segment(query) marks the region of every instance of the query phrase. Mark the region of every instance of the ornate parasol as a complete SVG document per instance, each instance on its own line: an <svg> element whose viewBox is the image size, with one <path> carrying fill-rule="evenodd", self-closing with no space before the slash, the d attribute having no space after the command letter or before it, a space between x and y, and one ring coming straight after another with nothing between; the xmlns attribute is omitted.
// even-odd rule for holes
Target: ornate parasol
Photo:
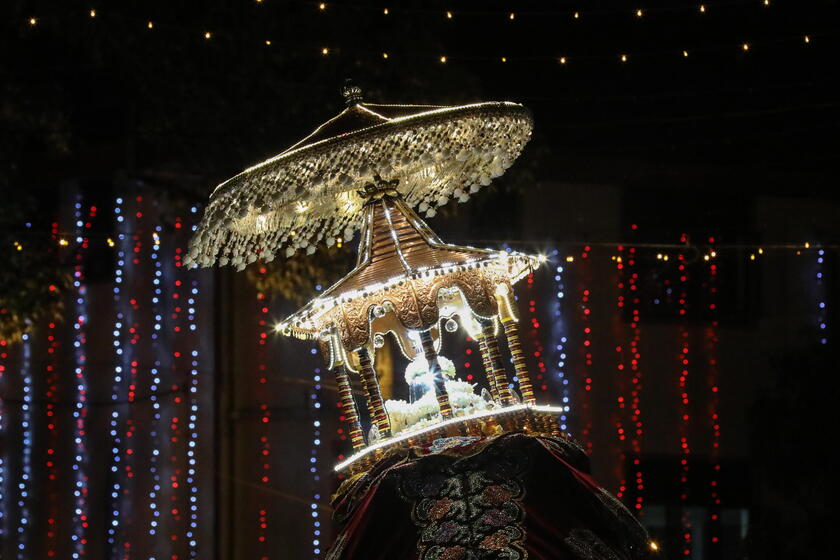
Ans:
<svg viewBox="0 0 840 560"><path fill-rule="evenodd" d="M400 181L396 188L407 205L430 217L453 197L462 202L511 166L530 137L533 121L528 110L514 102L490 102L456 106L396 105L364 103L360 88L347 84L343 92L348 107L299 142L278 155L244 171L216 187L194 237L186 262L190 266L233 265L240 269L260 257L270 261L278 250L288 257L299 249L312 253L320 242L330 247L338 238L349 239L363 226L363 198L356 193L377 176Z"/></svg>

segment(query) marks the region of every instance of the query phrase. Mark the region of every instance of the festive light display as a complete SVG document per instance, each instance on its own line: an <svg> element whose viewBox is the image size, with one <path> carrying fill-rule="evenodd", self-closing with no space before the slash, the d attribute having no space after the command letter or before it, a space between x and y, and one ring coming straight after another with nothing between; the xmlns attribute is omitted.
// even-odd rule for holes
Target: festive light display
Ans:
<svg viewBox="0 0 840 560"><path fill-rule="evenodd" d="M17 555L18 560L28 560L30 543L32 537L30 529L30 493L32 489L32 454L34 442L32 419L33 383L31 368L32 350L31 334L23 333L22 340L20 374L23 385L23 401L21 405L20 424L22 435L22 447L20 473L17 492L18 520L16 529Z"/></svg>
<svg viewBox="0 0 840 560"><path fill-rule="evenodd" d="M571 408L570 399L571 391L569 381L566 375L567 356L566 345L568 341L565 328L566 324L563 312L562 303L564 301L566 289L563 276L564 270L563 265L556 265L555 269L554 284L554 296L552 300L552 310L551 314L553 318L551 332L551 346L554 350L554 363L556 367L555 378L560 385L562 400L565 410L560 417L560 429L568 432L568 415ZM556 259L560 252L556 249L550 254Z"/></svg>
<svg viewBox="0 0 840 560"><path fill-rule="evenodd" d="M6 525L8 519L6 515L8 490L6 486L7 468L5 449L0 451L0 538L5 538L8 533ZM6 373L8 354L7 341L0 338L0 389L6 391ZM6 420L5 401L0 398L0 440L6 441L8 438L6 428Z"/></svg>
<svg viewBox="0 0 840 560"><path fill-rule="evenodd" d="M260 412L260 421L263 429L256 431L259 435L260 463L260 470L258 475L259 487L266 489L270 488L271 456L271 448L269 437L271 430L269 423L271 419L271 411L268 406L267 377L268 368L267 361L267 319L269 312L266 295L259 291L256 295L256 303L258 307L258 346L256 352L256 361L260 386L257 392L257 396ZM258 509L257 513L258 525L257 539L262 553L261 558L268 559L269 527L268 511L269 503L264 500L264 494L261 494L261 499L257 501ZM261 266L260 271L261 276L266 273L266 269Z"/></svg>
<svg viewBox="0 0 840 560"><path fill-rule="evenodd" d="M537 300L533 299L534 285L534 273L528 274L526 286L529 296L528 305L531 340L531 347L533 351L534 362L537 368L536 379L536 386L544 393L548 393L548 386L546 377L547 369L545 361L545 350L542 343L542 337L540 331L540 323L537 313Z"/></svg>
<svg viewBox="0 0 840 560"><path fill-rule="evenodd" d="M631 307L631 339L630 343L631 399L629 405L631 429L631 445L634 455L633 461L636 492L636 501L633 507L637 514L642 514L644 505L644 478L641 464L642 444L644 433L641 406L641 395L643 388L640 347L641 338L640 317L639 313L640 301L638 286L639 275L636 269L638 256L636 247L629 247L626 268L630 271L626 276L627 294L625 304L629 303Z"/></svg>
<svg viewBox="0 0 840 560"><path fill-rule="evenodd" d="M827 320L828 312L826 303L827 295L827 285L824 279L824 271L825 249L819 248L817 252L815 277L816 281L817 299L817 322L819 333L819 341L822 346L828 344L828 337Z"/></svg>
<svg viewBox="0 0 840 560"><path fill-rule="evenodd" d="M150 537L154 537L158 534L161 518L161 504L159 499L162 491L162 483L160 459L162 450L161 434L162 426L161 404L157 394L162 383L161 378L161 359L155 359L150 370L149 396L152 407L152 417L150 425L149 438L151 446L148 468L152 478L150 488L147 495L150 512L147 531ZM152 245L149 257L152 267L152 287L150 293L150 310L152 315L151 344L154 356L158 358L162 352L160 337L163 331L163 322L166 311L162 301L162 295L163 265L161 257L161 239L160 235L162 228L159 224L154 230L152 237Z"/></svg>
<svg viewBox="0 0 840 560"><path fill-rule="evenodd" d="M690 371L690 363L689 354L690 348L689 331L683 322L678 329L678 342L680 350L678 356L679 380L678 387L680 403L680 447L682 456L680 462L680 499L682 503L681 522L683 532L681 545L683 556L690 557L693 546L692 537L693 521L688 507L689 495L689 480L691 452L691 448L689 443L690 419L688 379ZM688 304L688 273L685 254L681 252L677 255L678 283L678 314L682 317L686 315ZM682 234L680 241L686 244L688 235Z"/></svg>
<svg viewBox="0 0 840 560"><path fill-rule="evenodd" d="M322 381L320 367L314 367L313 384L310 394L310 404L313 418L313 439L310 454L310 466L309 470L312 475L313 489L311 512L313 531L312 550L313 558L319 558L321 554L322 543L321 538L320 502L321 498L320 490L319 453L321 446L321 422L320 418ZM311 348L311 355L317 355L317 348Z"/></svg>
<svg viewBox="0 0 840 560"><path fill-rule="evenodd" d="M831 34L798 29L770 37L747 42L734 40L710 42L700 45L641 50L633 53L627 52L595 54L589 45L578 47L578 53L542 54L529 53L520 57L506 55L479 53L384 52L380 50L364 49L359 44L347 45L354 57L367 56L373 61L390 61L398 57L413 64L424 61L430 64L446 64L452 61L468 63L480 61L529 65L536 61L561 67L572 61L579 64L592 63L612 63L617 59L623 66L636 59L663 60L679 60L688 58L690 52L694 55L732 52L746 54L759 46L767 50L788 48L794 45L810 45L815 37L826 36ZM515 25L522 20L533 22L551 20L577 25L581 20L594 21L608 19L614 24L620 21L617 16L626 15L627 25L639 25L650 20L649 15L679 16L683 13L704 17L709 9L705 4L697 6L688 5L625 9L594 9L590 11L575 11L548 9L510 11L475 9L441 11L419 8L398 9L394 15L414 20L420 15L442 17L447 21L473 21L478 25L486 25L489 18ZM179 24L169 24L142 17L126 18L122 13L112 12L102 15L94 9L80 14L88 15L89 25L101 25L103 19L111 22L118 21L123 25L157 33L165 32L177 37L202 40L207 43L222 39L257 48L272 48L280 43L280 37L244 35L237 31L223 28L213 29L190 27ZM331 5L317 4L319 15L334 14L338 17L345 17L347 9L356 13L368 11L372 15L392 16L390 8L355 5ZM25 24L34 32L40 31L44 20L66 23L74 18L44 14L25 17ZM330 57L343 52L341 46L333 44L309 49L313 57ZM728 2L726 8L756 6L756 2L748 0L744 2Z"/></svg>
<svg viewBox="0 0 840 560"><path fill-rule="evenodd" d="M711 235L708 239L710 246L710 258L706 260L707 264L707 276L706 280L708 312L710 319L705 329L705 348L707 367L707 385L710 391L707 396L708 410L711 432L711 449L709 455L710 466L709 495L710 501L708 531L709 535L708 539L713 551L720 551L721 523L721 498L719 487L721 466L720 457L721 428L720 423L720 395L719 386L720 376L718 360L718 333L719 319L717 285L718 266L711 257L711 253L716 253L714 248L715 238Z"/></svg>
<svg viewBox="0 0 840 560"><path fill-rule="evenodd" d="M7 536L8 532L7 524L8 518L6 514L7 508L7 498L8 492L7 485L7 462L5 449L0 450L0 541ZM6 391L6 372L8 356L7 340L0 339L0 389ZM4 399L0 399L0 440L5 441L8 439L6 422L6 407Z"/></svg>
<svg viewBox="0 0 840 560"><path fill-rule="evenodd" d="M114 372L111 399L112 406L109 431L111 439L110 496L111 500L107 528L107 541L111 548L111 555L119 554L117 539L121 525L122 499L123 488L120 475L122 455L121 450L125 439L120 432L121 425L120 402L123 397L123 376L126 375L125 366L126 357L124 350L125 324L128 320L123 311L125 304L123 293L126 275L130 240L126 234L127 226L123 212L123 197L116 197L114 211L118 244L117 261L114 273L113 301L115 318L113 325Z"/></svg>
<svg viewBox="0 0 840 560"><path fill-rule="evenodd" d="M580 335L581 345L579 349L579 380L583 390L578 394L577 407L579 411L580 438L587 452L592 453L593 443L591 436L593 426L592 395L593 377L592 328L590 319L591 311L591 263L588 258L592 247L586 244L580 255L581 259L578 269L578 290L580 301L579 306L581 331Z"/></svg>
<svg viewBox="0 0 840 560"><path fill-rule="evenodd" d="M74 232L78 246L74 254L73 279L75 302L74 308L75 314L73 342L75 363L74 375L75 393L73 412L73 433L74 453L72 465L74 479L73 502L73 532L71 536L73 547L72 558L76 560L86 555L87 546L88 512L88 479L87 418L88 414L87 401L87 331L88 313L87 288L84 265L84 251L89 247L89 241L85 234L91 226L91 221L96 215L96 206L90 207L86 223L83 219L81 196L77 194L74 206Z"/></svg>
<svg viewBox="0 0 840 560"><path fill-rule="evenodd" d="M187 483L189 487L189 528L186 534L189 558L197 558L199 552L197 536L199 517L199 505L198 464L196 455L199 441L198 425L199 405L199 362L200 353L198 340L196 335L192 334L189 390L189 416L187 426L188 437L186 454L187 458ZM189 279L190 287L187 314L187 322L190 333L195 333L197 329L197 320L199 300L199 280L195 276ZM190 211L193 215L198 212L198 206L193 206ZM177 227L183 221L176 221L176 229L183 229ZM176 266L183 269L180 259ZM182 253L184 248L179 248ZM190 231L194 231L194 225Z"/></svg>

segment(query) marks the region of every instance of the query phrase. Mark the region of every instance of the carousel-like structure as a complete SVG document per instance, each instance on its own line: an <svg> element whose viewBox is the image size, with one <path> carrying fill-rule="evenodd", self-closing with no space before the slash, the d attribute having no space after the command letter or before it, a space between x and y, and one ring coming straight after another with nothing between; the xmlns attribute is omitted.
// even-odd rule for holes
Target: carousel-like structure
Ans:
<svg viewBox="0 0 840 560"><path fill-rule="evenodd" d="M546 260L541 256L445 244L414 210L431 217L453 198L463 202L504 172L520 154L531 135L532 117L523 106L505 101L458 106L366 104L359 88L348 83L343 90L347 108L289 149L217 186L190 246L188 265L232 265L240 270L256 260L314 252L319 244L345 243L360 231L357 265L346 276L276 326L278 334L317 341L335 378L354 453L335 467L349 476L334 498L336 516L343 526L328 558L415 558L449 560L489 558L637 558L647 553L644 531L620 504L588 478L585 454L559 427L557 418L563 407L537 404L518 332L514 285ZM443 332L468 334L478 342L485 375L482 384L464 383L443 353ZM383 400L376 368L376 349L392 343L410 361L405 373L408 400ZM543 521L536 527L526 523L527 497L533 483L541 493L559 485L583 504L583 510L553 512L544 495L530 498ZM361 407L353 396L354 376L365 398Z"/></svg>

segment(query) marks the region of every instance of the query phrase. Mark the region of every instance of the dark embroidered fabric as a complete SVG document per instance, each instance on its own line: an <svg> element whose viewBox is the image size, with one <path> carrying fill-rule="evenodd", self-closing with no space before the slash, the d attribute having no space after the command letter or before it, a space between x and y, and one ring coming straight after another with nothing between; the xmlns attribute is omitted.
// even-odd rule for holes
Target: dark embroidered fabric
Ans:
<svg viewBox="0 0 840 560"><path fill-rule="evenodd" d="M528 558L524 549L525 531L522 523L525 516L521 500L524 496L523 474L527 470L529 454L518 446L510 447L495 446L487 448L483 453L454 460L448 457L440 460L428 460L414 468L401 473L400 493L412 504L412 518L420 530L417 545L418 558L422 560L483 560L487 559L516 560Z"/></svg>
<svg viewBox="0 0 840 560"><path fill-rule="evenodd" d="M490 438L444 438L427 447L404 448L379 461L369 472L346 481L333 498L335 516L341 525L338 539L328 554L329 560L643 560L649 556L647 534L630 512L589 476L588 458L582 448L571 440L510 433Z"/></svg>

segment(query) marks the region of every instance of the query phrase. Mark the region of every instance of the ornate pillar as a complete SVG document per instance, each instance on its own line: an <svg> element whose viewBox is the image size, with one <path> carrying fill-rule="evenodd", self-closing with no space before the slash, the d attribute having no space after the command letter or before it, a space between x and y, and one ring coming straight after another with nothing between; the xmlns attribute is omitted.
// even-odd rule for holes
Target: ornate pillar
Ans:
<svg viewBox="0 0 840 560"><path fill-rule="evenodd" d="M346 421L349 426L349 432L352 444L354 450L358 450L364 447L365 443L363 434L357 411L356 404L352 392L351 384L349 378L345 365L343 363L339 363L334 370L336 375L338 390L344 416Z"/></svg>
<svg viewBox="0 0 840 560"><path fill-rule="evenodd" d="M496 380L492 364L490 360L489 352L483 332L476 335L475 337L478 342L486 378L487 380L490 393L494 400L501 401L496 384Z"/></svg>
<svg viewBox="0 0 840 560"><path fill-rule="evenodd" d="M360 367L360 375L364 389L369 413L372 423L376 426L381 437L387 437L391 436L390 422L385 409L375 372L373 369L371 359L367 348L361 347L356 353L359 359Z"/></svg>
<svg viewBox="0 0 840 560"><path fill-rule="evenodd" d="M496 292L499 315L506 337L511 354L518 383L523 402L527 404L535 404L535 398L530 377L518 334L517 321L510 298L510 288L505 284L500 284Z"/></svg>
<svg viewBox="0 0 840 560"><path fill-rule="evenodd" d="M509 383L502 361L499 347L495 332L495 317L493 320L481 320L482 334L486 347L487 362L489 362L494 379L500 402L504 404L512 404L514 401L510 390Z"/></svg>
<svg viewBox="0 0 840 560"><path fill-rule="evenodd" d="M444 375L440 366L432 337L429 330L419 332L421 344L429 367L429 372L433 374L435 394L441 411L441 415L445 420L453 416L450 400L445 388Z"/></svg>

